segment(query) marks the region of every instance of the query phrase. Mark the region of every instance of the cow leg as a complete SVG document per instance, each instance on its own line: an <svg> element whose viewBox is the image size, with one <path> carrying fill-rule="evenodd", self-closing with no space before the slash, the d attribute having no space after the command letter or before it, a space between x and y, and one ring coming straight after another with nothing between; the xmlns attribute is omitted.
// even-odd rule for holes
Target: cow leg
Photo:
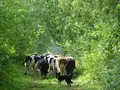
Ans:
<svg viewBox="0 0 120 90"><path fill-rule="evenodd" d="M25 73L23 74L27 75L27 65L28 64L24 63L25 69Z"/></svg>
<svg viewBox="0 0 120 90"><path fill-rule="evenodd" d="M48 71L50 74L50 69L51 65L49 65Z"/></svg>
<svg viewBox="0 0 120 90"><path fill-rule="evenodd" d="M42 79L46 79L46 74L44 73L41 74Z"/></svg>
<svg viewBox="0 0 120 90"><path fill-rule="evenodd" d="M26 63L24 64L25 68L25 73L23 74L27 75L29 70L29 66L28 63Z"/></svg>
<svg viewBox="0 0 120 90"><path fill-rule="evenodd" d="M58 84L62 84L61 83L58 79Z"/></svg>
<svg viewBox="0 0 120 90"><path fill-rule="evenodd" d="M65 65L63 64L60 65L61 75L64 75L65 73Z"/></svg>
<svg viewBox="0 0 120 90"><path fill-rule="evenodd" d="M52 67L52 75L55 75L55 64L53 62Z"/></svg>
<svg viewBox="0 0 120 90"><path fill-rule="evenodd" d="M38 70L37 68L37 72L40 73L41 73L39 68Z"/></svg>
<svg viewBox="0 0 120 90"><path fill-rule="evenodd" d="M35 60L33 58L30 64L30 67L33 71L35 67Z"/></svg>
<svg viewBox="0 0 120 90"><path fill-rule="evenodd" d="M38 67L38 62L36 62L36 64L34 66L35 71L39 73L40 73Z"/></svg>
<svg viewBox="0 0 120 90"><path fill-rule="evenodd" d="M43 76L44 76L42 71L41 73L41 77L43 80Z"/></svg>
<svg viewBox="0 0 120 90"><path fill-rule="evenodd" d="M44 77L42 78L46 79L46 75L48 74L44 73Z"/></svg>
<svg viewBox="0 0 120 90"><path fill-rule="evenodd" d="M59 63L57 61L55 64L56 72L59 73L61 72L59 65Z"/></svg>
<svg viewBox="0 0 120 90"><path fill-rule="evenodd" d="M48 70L49 76L53 74L53 69L52 64L50 64Z"/></svg>
<svg viewBox="0 0 120 90"><path fill-rule="evenodd" d="M68 85L67 83L68 87L72 87L71 86L70 82Z"/></svg>

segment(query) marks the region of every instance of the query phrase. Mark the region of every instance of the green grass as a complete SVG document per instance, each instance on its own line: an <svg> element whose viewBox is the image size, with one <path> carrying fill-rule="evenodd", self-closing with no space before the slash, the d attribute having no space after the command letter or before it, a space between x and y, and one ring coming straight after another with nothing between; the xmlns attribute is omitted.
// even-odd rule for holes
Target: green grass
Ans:
<svg viewBox="0 0 120 90"><path fill-rule="evenodd" d="M47 79L41 79L40 74L36 72L32 71L29 75L24 75L24 68L20 66L19 65L19 69L18 71L20 74L18 78L15 78L15 80L16 84L15 82L16 88L14 89L9 89L12 90L99 90L94 86L90 86L84 82L82 81L81 77L79 77L73 80L73 83L71 87L68 87L65 81L64 81L60 84L58 84L57 79L54 77L47 77Z"/></svg>

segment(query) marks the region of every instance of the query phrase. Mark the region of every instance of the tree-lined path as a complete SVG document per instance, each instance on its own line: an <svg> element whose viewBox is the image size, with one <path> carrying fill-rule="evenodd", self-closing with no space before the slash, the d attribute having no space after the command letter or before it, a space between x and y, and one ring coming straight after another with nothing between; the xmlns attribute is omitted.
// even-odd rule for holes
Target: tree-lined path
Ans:
<svg viewBox="0 0 120 90"><path fill-rule="evenodd" d="M120 0L0 0L0 90L32 90L47 89L54 90L52 89L59 90L69 90L67 89L74 90L93 90L94 87L97 90L120 90L120 30ZM48 53L74 57L76 62L76 68L74 72L75 74L73 82L74 82L73 86L69 88L63 81L63 85L58 85L55 78L51 79L43 80L39 80L39 77L33 75L37 74L33 74L29 76L24 76L24 62L25 56L33 54L48 54Z"/></svg>

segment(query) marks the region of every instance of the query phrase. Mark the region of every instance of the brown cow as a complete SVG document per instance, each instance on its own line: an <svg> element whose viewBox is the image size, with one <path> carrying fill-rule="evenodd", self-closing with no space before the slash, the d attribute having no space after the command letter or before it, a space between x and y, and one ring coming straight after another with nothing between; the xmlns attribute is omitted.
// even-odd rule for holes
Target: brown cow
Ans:
<svg viewBox="0 0 120 90"><path fill-rule="evenodd" d="M59 65L58 65L57 69L58 67L60 69L60 73L63 75L65 72L66 61L66 57L60 57L55 61L57 61Z"/></svg>

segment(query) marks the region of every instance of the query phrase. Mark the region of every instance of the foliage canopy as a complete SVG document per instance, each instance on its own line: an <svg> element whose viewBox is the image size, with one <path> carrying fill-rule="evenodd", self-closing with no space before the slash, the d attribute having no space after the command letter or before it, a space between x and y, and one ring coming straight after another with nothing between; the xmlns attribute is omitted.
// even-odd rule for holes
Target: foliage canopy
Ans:
<svg viewBox="0 0 120 90"><path fill-rule="evenodd" d="M17 72L14 65L23 61L25 55L35 53L46 53L50 47L60 47L64 48L65 54L68 55L72 55L78 62L78 68L83 69L82 74L84 76L88 76L88 80L89 85L93 84L100 85L101 90L120 90L120 71L119 73L120 66L120 0L2 0L0 3L0 74L5 78L2 78L2 85L7 84L8 85L7 81L11 81L14 86L14 80L12 76L14 76L14 71L17 76ZM11 77L7 74L9 71L11 73Z"/></svg>

